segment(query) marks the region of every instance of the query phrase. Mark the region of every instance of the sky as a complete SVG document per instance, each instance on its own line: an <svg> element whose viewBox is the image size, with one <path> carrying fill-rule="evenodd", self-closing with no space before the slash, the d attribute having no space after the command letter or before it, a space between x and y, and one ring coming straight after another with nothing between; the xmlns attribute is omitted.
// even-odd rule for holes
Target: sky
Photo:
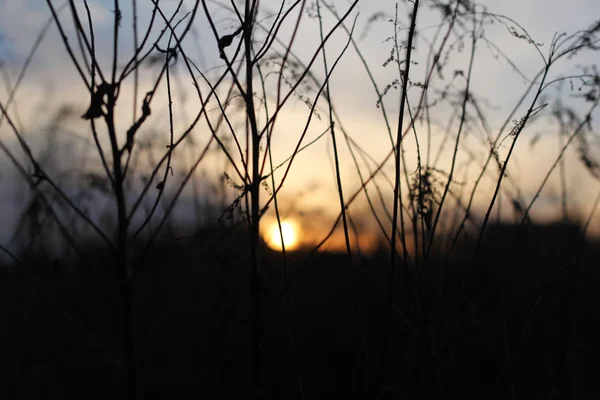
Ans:
<svg viewBox="0 0 600 400"><path fill-rule="evenodd" d="M98 170L98 159L87 153L92 149L88 124L78 118L87 108L89 94L66 52L55 25L51 23L29 65L9 113L15 119L37 154L44 155L59 176L62 171ZM490 131L496 133L522 94L528 82L543 66L543 59L532 46L510 34L506 27L515 25L511 20L506 24L487 25L479 32L490 41L480 41L477 48L471 88L483 105ZM289 217L301 220L306 237L319 238L331 225L339 209L330 135L325 136L299 155L281 192L281 205ZM331 98L339 117L337 129L345 128L351 137L374 159L380 160L390 151L390 140L373 87L355 51L350 47L339 61L330 81ZM600 2L593 0L558 1L554 0L479 1L477 10L508 16L525 28L546 57L554 34L571 33L589 26L600 17ZM355 39L381 91L399 76L394 63L385 63L391 52L396 6L400 25L399 41L407 40L409 11L413 3L386 0L370 1L362 0L350 15L348 27L356 16ZM0 101L4 106L31 49L51 16L47 3L37 0L0 0L0 57L3 79L0 89ZM558 154L559 138L548 106L532 126L524 131L508 169L510 190L519 192L525 200L531 198ZM201 7L184 46L188 56L214 82L224 68L210 27ZM273 133L273 161L276 165L286 160L293 152L308 116L308 107L296 97L283 111ZM565 155L568 198L573 215L587 216L600 185L581 165L573 151ZM2 193L0 218L7 222L0 234L0 241L7 242L18 215L15 209L26 197L27 189L9 168L6 156L0 155ZM426 40L431 40L440 22L440 13L425 0L418 13L419 39L416 43L410 81L422 82L426 70L427 50ZM98 57L107 69L112 58L113 1L88 0L93 19ZM174 82L175 127L181 132L198 108L190 78L178 60ZM311 58L319 43L319 31L314 7L304 15L293 50L305 62ZM152 122L146 135L153 135L161 146L168 143L168 103L163 81L162 90L153 104ZM548 219L560 207L558 174L554 173L532 213L541 219ZM468 71L471 39L450 38L455 50L443 71L447 83L456 71ZM339 138L340 168L346 199L361 186L347 144ZM443 142L444 128L453 112L449 105L432 108L431 158ZM121 61L131 55L133 47L130 1L121 1L122 23L119 44ZM552 69L551 77L579 73L579 66L597 63L597 54L582 52L572 59L559 61ZM233 32L239 25L231 12L213 2L207 2L220 36ZM225 172L226 160L215 150L201 166L197 177L215 181ZM462 140L459 162L466 161L469 151L477 161L486 157L482 129L479 136L472 134ZM558 86L547 89L548 100L559 98L582 114L588 106L566 85L559 91ZM192 133L198 144L183 150L174 169L183 171L208 137L200 127ZM313 121L307 132L306 144L327 129L327 109L322 98ZM122 87L125 105L117 123L123 132L132 122L132 85L130 80ZM330 67L346 45L347 35L340 30L333 35L327 46ZM49 138L48 131L59 106L69 104L72 113L60 123L61 136ZM398 91L392 88L384 98L393 132L398 120ZM469 169L457 168L457 184L451 190L458 192L476 176L476 163ZM276 0L262 0L260 14L267 25L282 2ZM141 67L139 80L142 94L151 87L157 68ZM494 180L485 178L481 194L475 201L475 208L483 213ZM452 152L444 151L436 165L438 180L450 169ZM138 20L141 30L149 21L151 2L139 1ZM60 16L73 46L77 46L68 9L61 9ZM14 135L4 120L0 128L0 139L17 150ZM416 170L415 143L410 137L406 143L408 170ZM271 73L267 90L270 94L269 105L274 106L276 80ZM310 72L321 80L325 77L320 56ZM600 159L600 142L590 134L590 152ZM78 152L64 153L47 149L50 145L60 147L67 143ZM368 209L363 195L353 207L359 216ZM415 85L409 90L409 103L416 104L421 89ZM341 14L348 8L350 0L330 1ZM323 8L325 31L333 26L335 19ZM163 0L162 4L167 15L175 9L176 1ZM426 126L417 124L423 149L427 139ZM190 201L184 198L179 215L185 220ZM507 55L523 76L499 56L498 48ZM290 24L282 26L279 37L288 38L292 29ZM177 20L190 10L193 2L185 1ZM506 155L508 144L498 147L499 156ZM365 30L369 17L381 16ZM442 90L445 81L438 80L434 90ZM459 76L451 88L459 88L462 83ZM373 218L366 217L364 224L373 227ZM390 162L384 169L390 175L394 171ZM526 109L524 105L514 118L519 119ZM83 2L76 2L84 19ZM85 157L81 151L83 141L87 143ZM374 238L364 235L367 247ZM62 2L54 1L54 6L59 10ZM362 161L362 174L369 170ZM233 54L233 47L226 50L229 57ZM389 190L381 177L379 182ZM264 219L273 218L272 211ZM591 118L600 116L597 110Z"/></svg>

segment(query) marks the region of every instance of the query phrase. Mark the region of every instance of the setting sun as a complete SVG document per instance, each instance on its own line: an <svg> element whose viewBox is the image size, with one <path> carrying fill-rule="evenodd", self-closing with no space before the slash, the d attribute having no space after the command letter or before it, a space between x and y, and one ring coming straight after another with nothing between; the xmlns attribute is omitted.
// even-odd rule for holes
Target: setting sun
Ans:
<svg viewBox="0 0 600 400"><path fill-rule="evenodd" d="M296 225L288 221L286 221L281 223L281 233L277 223L273 224L272 228L271 228L267 243L273 249L278 250L282 250L281 242L281 238L283 235L283 240L286 250L296 248L298 240L297 237L297 230Z"/></svg>

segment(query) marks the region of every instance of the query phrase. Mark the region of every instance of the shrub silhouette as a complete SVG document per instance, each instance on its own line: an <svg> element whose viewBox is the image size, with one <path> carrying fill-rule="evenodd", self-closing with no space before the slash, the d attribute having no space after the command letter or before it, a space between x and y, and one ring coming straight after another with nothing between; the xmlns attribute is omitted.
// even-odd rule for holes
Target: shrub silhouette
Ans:
<svg viewBox="0 0 600 400"><path fill-rule="evenodd" d="M589 210L576 208L569 171L598 179L593 120L600 100L600 79L596 64L584 65L584 54L597 54L600 23L575 28L573 34L556 34L543 45L515 20L468 1L415 1L359 19L358 0L339 6L320 1L277 2L275 12L257 1L172 3L112 2L108 32L103 15L87 3L46 1L48 18L14 82L8 82L7 98L0 100L0 127L15 139L0 147L26 188L13 237L0 247L1 375L0 396L4 398L69 397L143 399L200 396L303 399L336 395L348 398L574 398L598 395L592 371L598 355L598 275L595 268L599 247L589 233L600 195ZM19 117L18 90L36 57L52 27L78 83L71 105L44 99L51 115L39 114L45 142L29 134ZM539 130L557 134L559 147L533 187L522 187L516 158L528 133ZM501 100L493 85L512 86L498 78L487 87L475 84L477 73L492 67L479 60L484 49L514 73L518 101L497 111L487 105ZM298 249L269 250L260 235L270 217L278 224L293 216L312 229ZM528 72L490 35L498 25L514 46L523 45L537 56L537 71ZM344 109L350 96L365 101L352 115L381 115L382 124L358 135ZM325 139L334 183L324 189L316 152ZM387 52L383 60L374 59L366 41L377 28L388 32L375 39ZM552 185L559 222L542 224ZM530 139L531 157L542 160L539 134ZM191 55L196 44L215 65L213 69ZM437 20L432 30L422 24L425 11ZM315 185L296 182L294 173L315 180ZM571 69L556 69L568 59L580 63ZM346 81L345 89L337 85L338 76Z"/></svg>

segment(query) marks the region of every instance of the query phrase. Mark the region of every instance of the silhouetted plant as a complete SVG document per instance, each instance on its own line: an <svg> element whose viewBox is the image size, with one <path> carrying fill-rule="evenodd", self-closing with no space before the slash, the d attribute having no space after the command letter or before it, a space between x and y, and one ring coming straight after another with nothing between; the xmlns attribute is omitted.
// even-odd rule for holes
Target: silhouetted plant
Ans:
<svg viewBox="0 0 600 400"><path fill-rule="evenodd" d="M152 0L149 14L140 19L137 1L112 3L111 34L100 33L98 17L87 2L68 1L61 7L47 0L51 17L37 39L17 81L1 104L0 125L6 121L25 157L0 141L0 147L31 189L14 237L25 250L47 254L46 236L58 232L83 267L91 262L84 248L91 235L102 242L102 253L110 257L120 304L121 339L124 344L128 399L141 398L140 361L159 332L170 330L168 309L145 332L136 332L135 300L145 270L156 258L177 259L161 247L159 237L175 238L174 212L188 185L192 186L195 211L200 214L202 197L220 196L218 211L208 217L228 233L241 226L247 245L227 250L243 259L247 315L239 317L239 309L225 324L226 337L246 323L249 327L248 354L253 398L267 398L270 384L266 365L267 322L278 311L299 398L306 395L296 297L291 290L337 231L344 243L343 274L333 284L348 288L349 296L336 299L351 315L346 341L353 357L336 356L337 369L353 369L346 390L375 398L386 396L432 398L446 397L465 342L473 335L482 340L502 365L501 380L488 394L516 396L515 368L533 319L560 279L576 280L586 232L595 213L599 195L569 251L569 261L544 283L517 329L513 321L487 319L480 307L490 277L513 257L523 238L536 237L533 209L557 167L561 198L560 212L565 223L572 219L565 156L570 146L591 178L599 180L600 168L593 142L598 138L592 124L600 99L600 78L595 64L556 75L556 64L599 49L600 22L570 34L556 34L546 47L511 17L495 14L468 0L407 2L405 12L399 4L359 20L358 0L339 6L322 0L281 2L273 13L256 0L237 2L178 1L172 4ZM18 119L14 97L32 59L52 23L57 27L65 51L88 96L87 105L75 103L59 107L47 126L46 147L37 153ZM327 234L299 256L286 250L281 225L285 211L297 206L283 203L283 187L298 195L308 188L295 188L287 180L301 153L322 139L329 139L338 214ZM383 120L382 131L364 133L374 140L380 133L386 142L385 156L371 154L346 121L335 82L341 63L352 53L353 79L365 78L373 90L373 107ZM560 149L534 192L523 193L514 160L518 142L548 116L557 126ZM504 121L498 128L493 122L494 89L475 85L474 77L486 67L479 59L485 49L523 80L522 94L509 111L499 110ZM492 26L499 26L512 42L525 43L542 61L532 78L488 34ZM270 256L261 239L261 218L272 211L280 229L282 280L269 276ZM58 133L67 134L74 115L85 122L86 138L68 157L57 157ZM305 111L289 140L294 147L290 154L277 153L273 140L283 133L281 119L298 104ZM387 255L371 264L360 247L361 225L373 225ZM391 33L381 41L389 50L382 59L369 60L361 46L378 24ZM219 64L211 70L192 58L191 49L198 41L196 26L204 24L212 35L204 48ZM503 221L504 206L511 210L517 227L501 240L485 241L492 222ZM296 54L305 28L318 32L317 43L303 43L307 55ZM229 246L223 236L210 234L199 239L203 247ZM428 8L439 20L429 29L421 25L420 17ZM198 170L212 170L214 181L197 179ZM382 84L372 62L390 75ZM123 31L132 27L132 42L124 46ZM1 247L23 269L28 263ZM314 279L324 303L334 303ZM306 342L324 352L325 344L306 338ZM202 271L219 269L194 259ZM309 130L317 124L321 133L310 139ZM218 371L228 371L226 354ZM530 140L532 152L537 147L538 134ZM350 92L360 97L360 89L350 84ZM101 50L109 37L109 52ZM458 273L452 265L459 258Z"/></svg>

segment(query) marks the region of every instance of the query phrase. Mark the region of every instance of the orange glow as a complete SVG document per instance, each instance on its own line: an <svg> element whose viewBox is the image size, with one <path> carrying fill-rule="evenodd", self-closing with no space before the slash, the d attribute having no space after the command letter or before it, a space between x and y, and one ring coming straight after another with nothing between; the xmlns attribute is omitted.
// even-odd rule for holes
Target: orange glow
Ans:
<svg viewBox="0 0 600 400"><path fill-rule="evenodd" d="M267 243L269 247L275 250L282 250L281 239L283 235L283 241L286 250L290 250L296 248L298 243L298 231L297 226L293 223L289 221L281 222L281 232L276 221L270 229L269 234L267 239Z"/></svg>

